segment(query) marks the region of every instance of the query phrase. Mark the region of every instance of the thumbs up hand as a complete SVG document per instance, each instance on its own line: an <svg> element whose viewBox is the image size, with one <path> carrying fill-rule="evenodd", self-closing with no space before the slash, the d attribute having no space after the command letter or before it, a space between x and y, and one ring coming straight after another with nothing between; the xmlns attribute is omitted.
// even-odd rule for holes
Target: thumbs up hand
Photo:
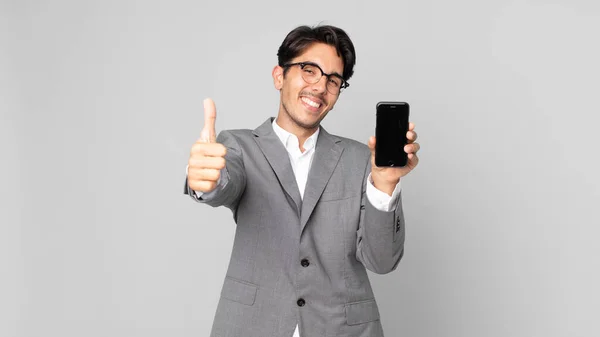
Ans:
<svg viewBox="0 0 600 337"><path fill-rule="evenodd" d="M207 193L215 189L220 177L220 170L224 168L226 164L225 157L227 150L225 146L216 142L216 133L215 129L216 111L215 105L211 98L204 99L204 126L201 132L200 137L192 147L188 164L188 184L192 190Z"/></svg>

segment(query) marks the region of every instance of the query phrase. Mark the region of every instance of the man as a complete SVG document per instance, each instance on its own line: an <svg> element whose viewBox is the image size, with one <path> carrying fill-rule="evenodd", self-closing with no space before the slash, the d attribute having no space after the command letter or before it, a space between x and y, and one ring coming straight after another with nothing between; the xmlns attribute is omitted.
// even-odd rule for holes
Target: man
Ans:
<svg viewBox="0 0 600 337"><path fill-rule="evenodd" d="M280 91L280 108L276 119L270 118L255 130L238 130L222 131L217 138L214 128L216 108L210 99L204 101L205 124L199 141L192 145L185 190L194 200L214 207L223 206L230 208L237 226L231 258L211 332L212 337L289 337L293 335L307 337L327 336L372 337L383 336L378 309L366 271L384 274L395 269L403 254L404 227L399 180L418 164L416 136L412 122L407 133L408 143L405 148L410 160L405 167L378 167L374 165L375 136L370 138L367 146L353 140L330 134L319 124L335 104L353 73L356 50L344 30L330 26L309 27L301 26L288 33L278 52L278 65L271 71L275 88Z"/></svg>

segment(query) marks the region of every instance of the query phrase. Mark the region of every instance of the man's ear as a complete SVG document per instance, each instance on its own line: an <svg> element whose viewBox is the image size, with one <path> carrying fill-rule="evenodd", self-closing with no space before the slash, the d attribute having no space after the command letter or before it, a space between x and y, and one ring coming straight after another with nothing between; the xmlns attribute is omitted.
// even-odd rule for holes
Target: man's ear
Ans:
<svg viewBox="0 0 600 337"><path fill-rule="evenodd" d="M283 86L283 80L284 76L283 72L283 68L278 65L273 68L272 74L275 88L280 91Z"/></svg>

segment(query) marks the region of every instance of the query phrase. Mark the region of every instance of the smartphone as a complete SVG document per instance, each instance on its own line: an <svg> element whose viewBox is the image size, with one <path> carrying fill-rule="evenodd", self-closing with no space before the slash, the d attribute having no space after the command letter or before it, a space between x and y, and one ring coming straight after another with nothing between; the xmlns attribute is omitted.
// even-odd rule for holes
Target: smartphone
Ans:
<svg viewBox="0 0 600 337"><path fill-rule="evenodd" d="M407 154L404 150L404 147L407 143L406 135L408 131L409 121L409 104L405 102L379 102L376 106L376 128L375 165L381 167L402 167L406 165L408 160Z"/></svg>

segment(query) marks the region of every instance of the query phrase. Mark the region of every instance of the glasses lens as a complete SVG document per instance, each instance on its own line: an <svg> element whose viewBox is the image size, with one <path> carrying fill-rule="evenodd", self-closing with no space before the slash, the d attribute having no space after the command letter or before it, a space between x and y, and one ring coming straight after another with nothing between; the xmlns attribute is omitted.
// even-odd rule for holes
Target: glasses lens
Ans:
<svg viewBox="0 0 600 337"><path fill-rule="evenodd" d="M302 68L302 76L304 80L308 83L313 84L317 83L322 78L323 74L320 68L314 65L308 64L304 64ZM336 75L332 75L327 77L327 90L332 94L336 95L341 92L341 88L344 82L342 78Z"/></svg>
<svg viewBox="0 0 600 337"><path fill-rule="evenodd" d="M320 79L322 75L322 74L321 70L317 67L309 64L307 64L302 67L302 76L305 81L312 84L317 83Z"/></svg>
<svg viewBox="0 0 600 337"><path fill-rule="evenodd" d="M343 81L340 77L333 75L328 77L327 88L330 93L335 94L339 93L341 90L341 86L342 88Z"/></svg>

